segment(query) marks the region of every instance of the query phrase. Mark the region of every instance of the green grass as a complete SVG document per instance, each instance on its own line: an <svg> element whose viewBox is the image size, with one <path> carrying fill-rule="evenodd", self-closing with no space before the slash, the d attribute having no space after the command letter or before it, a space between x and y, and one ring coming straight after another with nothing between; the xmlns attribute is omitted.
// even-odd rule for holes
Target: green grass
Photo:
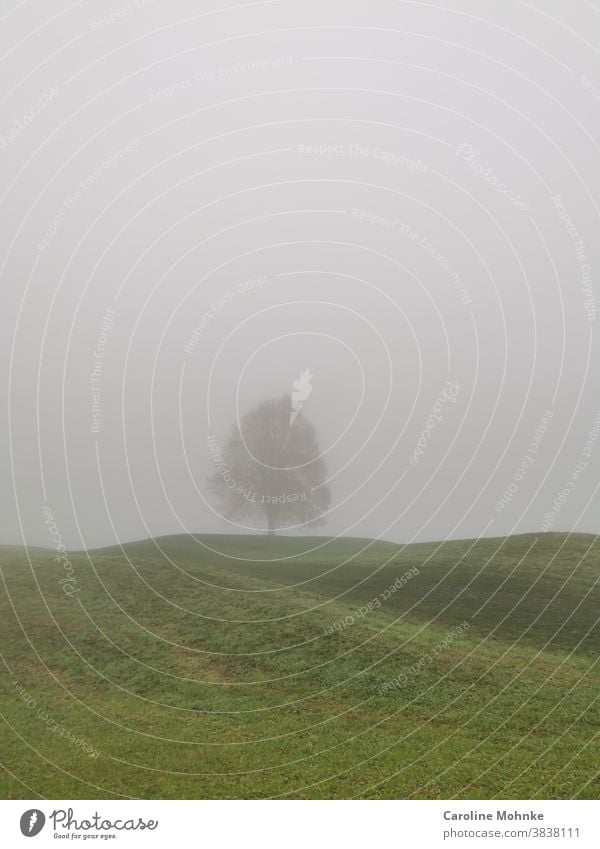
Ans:
<svg viewBox="0 0 600 849"><path fill-rule="evenodd" d="M6 798L273 798L598 798L600 681L598 666L600 547L593 537L552 535L403 547L357 539L232 537L169 537L69 556L79 592L69 599L58 584L65 571L52 552L32 551L4 548L0 553L3 582L0 618L0 708L3 718L0 787ZM361 616L355 613L411 569L419 571L377 609ZM354 622L330 634L326 630L347 616ZM468 628L449 641L448 634L466 621ZM397 687L385 690L385 683L404 675ZM76 739L96 750L90 755Z"/></svg>

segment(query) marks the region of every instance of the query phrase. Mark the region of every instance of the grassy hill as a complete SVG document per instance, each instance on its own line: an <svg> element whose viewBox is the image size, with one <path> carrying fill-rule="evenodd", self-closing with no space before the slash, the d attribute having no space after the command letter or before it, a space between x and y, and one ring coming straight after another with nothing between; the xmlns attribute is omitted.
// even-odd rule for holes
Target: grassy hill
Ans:
<svg viewBox="0 0 600 849"><path fill-rule="evenodd" d="M0 550L3 586L0 608L0 703L4 724L0 784L4 797L291 798L598 798L599 665L600 547L594 537L551 535L403 546L369 540L243 536L174 536L68 556L76 593L69 598L62 589L66 571L53 552L18 549Z"/></svg>

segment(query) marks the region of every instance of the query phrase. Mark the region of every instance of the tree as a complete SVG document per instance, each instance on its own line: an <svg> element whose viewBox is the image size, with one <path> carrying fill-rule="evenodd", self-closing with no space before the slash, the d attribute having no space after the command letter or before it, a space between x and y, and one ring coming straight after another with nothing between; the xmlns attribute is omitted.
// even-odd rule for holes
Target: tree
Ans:
<svg viewBox="0 0 600 849"><path fill-rule="evenodd" d="M234 425L222 452L213 438L208 442L217 471L209 477L209 491L220 500L221 511L227 519L236 520L248 517L272 535L279 528L298 526L315 526L324 523L323 514L330 505L330 490L326 482L327 472L326 463L320 455L316 429L301 412L302 405L298 400L298 392L293 397L288 394L278 399L265 400L244 415L238 425Z"/></svg>

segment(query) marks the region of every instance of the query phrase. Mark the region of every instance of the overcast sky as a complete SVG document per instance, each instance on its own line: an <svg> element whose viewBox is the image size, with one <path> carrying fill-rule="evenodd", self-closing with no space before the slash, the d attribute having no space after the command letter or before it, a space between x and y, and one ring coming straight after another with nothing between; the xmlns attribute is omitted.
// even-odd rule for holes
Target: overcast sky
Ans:
<svg viewBox="0 0 600 849"><path fill-rule="evenodd" d="M171 533L243 532L222 519L205 483L214 466L207 439L224 440L236 417L262 399L289 392L303 370L311 369L313 390L302 411L316 425L331 477L332 509L321 533L381 537L402 542L548 530L600 531L599 255L600 9L585 0L487 3L465 0L437 3L348 0L231 3L184 0L11 3L0 4L1 97L0 112L2 423L1 542L51 545L42 509L50 509L66 545L76 548Z"/></svg>

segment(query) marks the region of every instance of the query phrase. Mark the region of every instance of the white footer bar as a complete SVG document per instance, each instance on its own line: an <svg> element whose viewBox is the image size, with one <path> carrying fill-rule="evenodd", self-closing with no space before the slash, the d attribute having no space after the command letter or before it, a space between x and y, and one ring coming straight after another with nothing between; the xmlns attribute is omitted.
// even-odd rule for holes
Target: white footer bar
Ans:
<svg viewBox="0 0 600 849"><path fill-rule="evenodd" d="M600 801L495 802L399 801L76 801L7 801L0 802L0 843L2 847L86 845L125 847L215 847L259 847L263 849L299 849L329 847L368 849L372 847L481 847L573 847L577 849L597 849L600 845Z"/></svg>

